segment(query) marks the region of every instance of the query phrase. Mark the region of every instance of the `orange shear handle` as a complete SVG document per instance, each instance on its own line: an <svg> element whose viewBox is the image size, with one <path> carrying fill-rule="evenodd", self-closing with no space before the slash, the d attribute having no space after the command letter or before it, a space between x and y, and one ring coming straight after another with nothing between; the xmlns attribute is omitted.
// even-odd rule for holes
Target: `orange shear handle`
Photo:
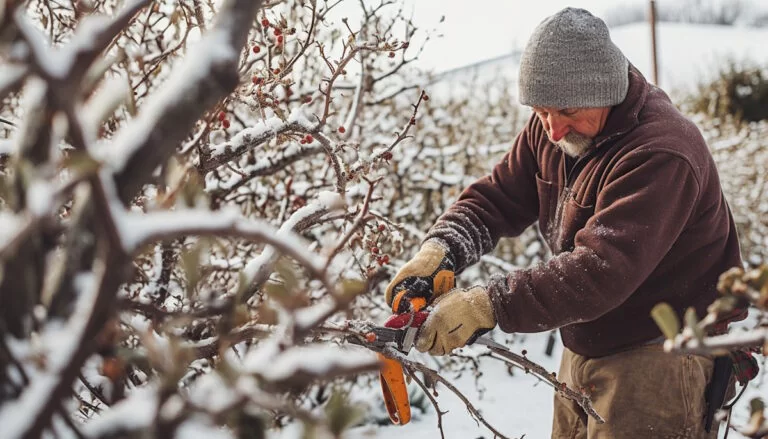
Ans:
<svg viewBox="0 0 768 439"><path fill-rule="evenodd" d="M411 418L411 412L408 393L406 385L403 367L397 360L388 358L382 354L377 354L381 362L380 375L380 382L386 408L393 424L400 425L407 424ZM433 280L433 291L435 296L442 295L454 287L454 281L453 272L445 270L438 273ZM426 299L422 297L410 298L410 308L412 312L417 312L427 306ZM402 290L395 297L393 301L393 309L398 309L399 303L404 297L406 290Z"/></svg>
<svg viewBox="0 0 768 439"><path fill-rule="evenodd" d="M382 363L380 371L380 381L386 409L393 424L400 425L407 424L411 418L411 413L409 401L409 397L405 381L404 372L401 364L396 360L386 357L382 354L377 354Z"/></svg>

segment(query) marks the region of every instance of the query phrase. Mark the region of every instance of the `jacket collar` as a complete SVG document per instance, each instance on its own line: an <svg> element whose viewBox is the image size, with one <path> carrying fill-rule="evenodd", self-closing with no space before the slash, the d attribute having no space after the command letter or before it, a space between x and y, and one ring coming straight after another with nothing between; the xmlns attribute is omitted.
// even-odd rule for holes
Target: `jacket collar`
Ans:
<svg viewBox="0 0 768 439"><path fill-rule="evenodd" d="M613 107L610 112L603 130L596 136L595 141L596 148L607 141L627 133L636 127L639 123L639 114L644 105L651 86L637 69L630 62L629 69L629 85L626 97L623 102Z"/></svg>

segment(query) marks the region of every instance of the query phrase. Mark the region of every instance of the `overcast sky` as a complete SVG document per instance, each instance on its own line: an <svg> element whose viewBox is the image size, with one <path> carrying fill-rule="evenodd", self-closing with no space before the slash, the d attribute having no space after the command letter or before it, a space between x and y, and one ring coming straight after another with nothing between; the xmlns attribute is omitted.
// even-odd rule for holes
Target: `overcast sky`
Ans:
<svg viewBox="0 0 768 439"><path fill-rule="evenodd" d="M442 38L430 41L420 59L419 65L425 68L434 68L438 71L460 66L506 53L524 45L533 29L545 18L568 6L580 7L589 10L595 15L602 16L609 9L619 7L619 3L626 4L615 0L415 0L413 5L414 21L424 27L435 26L443 34ZM446 20L441 24L437 24L443 14Z"/></svg>
<svg viewBox="0 0 768 439"><path fill-rule="evenodd" d="M649 0L426 0L404 0L406 5L404 15L413 14L414 22L423 29L435 28L442 37L430 41L416 64L421 68L442 71L505 54L524 46L532 30L545 18L568 6L585 8L603 19L609 13L632 6L648 7ZM339 16L348 16L352 22L359 9L358 1L344 2L334 13ZM691 0L655 0L659 9L674 8ZM753 5L767 2L765 0L738 0ZM706 3L731 2L736 0L697 0ZM362 0L369 6L378 4L379 0ZM440 23L442 15L446 19Z"/></svg>

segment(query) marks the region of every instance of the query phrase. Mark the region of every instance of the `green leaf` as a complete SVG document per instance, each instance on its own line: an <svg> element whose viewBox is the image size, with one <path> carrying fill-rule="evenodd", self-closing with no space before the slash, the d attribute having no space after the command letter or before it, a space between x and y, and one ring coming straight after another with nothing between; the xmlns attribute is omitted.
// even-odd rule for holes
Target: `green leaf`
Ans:
<svg viewBox="0 0 768 439"><path fill-rule="evenodd" d="M341 295L343 300L350 302L356 297L361 294L365 292L367 285L365 281L358 279L342 279L339 285L339 292Z"/></svg>
<svg viewBox="0 0 768 439"><path fill-rule="evenodd" d="M178 159L175 155L172 155L166 164L165 171L165 184L170 187L173 187L181 181L185 176L186 171L185 167Z"/></svg>
<svg viewBox="0 0 768 439"><path fill-rule="evenodd" d="M82 151L71 151L63 162L64 166L71 172L82 176L86 176L97 172L101 165L100 163L86 152Z"/></svg>
<svg viewBox="0 0 768 439"><path fill-rule="evenodd" d="M268 282L264 288L269 297L281 304L286 309L291 310L299 308L307 305L305 298L301 296L298 286L298 279L299 275L295 270L291 262L285 258L280 258L275 266L275 270L279 276L279 280L275 282Z"/></svg>
<svg viewBox="0 0 768 439"><path fill-rule="evenodd" d="M765 405L762 399L760 398L753 398L750 402L750 411L751 415L753 415L757 413L761 413L765 409Z"/></svg>
<svg viewBox="0 0 768 439"><path fill-rule="evenodd" d="M672 339L680 332L680 323L676 313L668 303L659 303L651 310L651 316L667 339Z"/></svg>
<svg viewBox="0 0 768 439"><path fill-rule="evenodd" d="M132 91L127 93L126 108L129 113L132 117L135 117L137 113L137 104L135 96ZM130 80L126 75L126 79L130 90L131 83Z"/></svg>
<svg viewBox="0 0 768 439"><path fill-rule="evenodd" d="M243 297L249 286L249 282L244 269L238 272L238 281L237 288L235 296L235 303L243 303Z"/></svg>
<svg viewBox="0 0 768 439"><path fill-rule="evenodd" d="M359 407L349 403L347 394L343 392L335 391L330 398L325 408L326 415L328 422L328 427L331 433L336 437L340 437L345 430L359 422L363 417L363 412Z"/></svg>
<svg viewBox="0 0 768 439"><path fill-rule="evenodd" d="M701 340L705 335L703 329L698 326L699 320L696 311L693 307L688 307L684 315L684 319L686 327L690 328L693 332L697 339Z"/></svg>
<svg viewBox="0 0 768 439"><path fill-rule="evenodd" d="M201 278L200 262L203 252L209 252L210 246L208 239L200 238L189 251L182 252L181 257L182 266L187 280L189 291L194 292Z"/></svg>
<svg viewBox="0 0 768 439"><path fill-rule="evenodd" d="M201 200L201 204L206 204L202 202L208 197L205 191L204 181L196 169L193 168L187 171L187 179L181 189L181 193L187 207L193 208L198 204L198 200Z"/></svg>
<svg viewBox="0 0 768 439"><path fill-rule="evenodd" d="M714 313L717 315L725 315L731 313L738 306L740 302L739 298L730 295L728 296L723 296L715 300L706 310L710 313Z"/></svg>

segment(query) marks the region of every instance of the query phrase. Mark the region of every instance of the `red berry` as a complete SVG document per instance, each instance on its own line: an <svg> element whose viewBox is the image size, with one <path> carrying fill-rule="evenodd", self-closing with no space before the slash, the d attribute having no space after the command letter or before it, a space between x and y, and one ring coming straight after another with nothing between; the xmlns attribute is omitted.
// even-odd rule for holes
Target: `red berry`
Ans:
<svg viewBox="0 0 768 439"><path fill-rule="evenodd" d="M395 57L395 53L393 52L389 52L389 58L393 58Z"/></svg>
<svg viewBox="0 0 768 439"><path fill-rule="evenodd" d="M226 129L230 127L230 121L226 119L225 119L223 120L222 121L222 126Z"/></svg>
<svg viewBox="0 0 768 439"><path fill-rule="evenodd" d="M388 151L382 155L382 157L384 160L388 160L392 159L392 153Z"/></svg>
<svg viewBox="0 0 768 439"><path fill-rule="evenodd" d="M378 226L378 230L379 232L383 232L386 228L384 224L379 224Z"/></svg>
<svg viewBox="0 0 768 439"><path fill-rule="evenodd" d="M311 96L307 96L304 98L304 102L306 103L310 103L312 102L312 98Z"/></svg>
<svg viewBox="0 0 768 439"><path fill-rule="evenodd" d="M379 252L379 251L378 247L375 247L375 246L371 248L371 252L374 254L378 254Z"/></svg>
<svg viewBox="0 0 768 439"><path fill-rule="evenodd" d="M344 126L340 126L338 129L338 132L343 134L344 132L345 134L345 128Z"/></svg>
<svg viewBox="0 0 768 439"><path fill-rule="evenodd" d="M382 265L383 264L387 264L389 261L389 256L385 254L386 255L381 256Z"/></svg>
<svg viewBox="0 0 768 439"><path fill-rule="evenodd" d="M365 334L365 338L367 342L372 343L376 341L377 337L375 333L371 332Z"/></svg>
<svg viewBox="0 0 768 439"><path fill-rule="evenodd" d="M414 125L416 124L416 120L415 117L412 117L410 120L410 125Z"/></svg>
<svg viewBox="0 0 768 439"><path fill-rule="evenodd" d="M274 74L277 75L280 73L280 69L279 68L275 68L273 71Z"/></svg>
<svg viewBox="0 0 768 439"><path fill-rule="evenodd" d="M275 36L277 36L281 35L281 30L279 28L275 28L273 32Z"/></svg>
<svg viewBox="0 0 768 439"><path fill-rule="evenodd" d="M269 22L265 17L261 22L262 26L267 27L269 27L270 23Z"/></svg>
<svg viewBox="0 0 768 439"><path fill-rule="evenodd" d="M281 35L280 34L277 38L277 42L278 44L282 44L283 42L283 36Z"/></svg>
<svg viewBox="0 0 768 439"><path fill-rule="evenodd" d="M220 111L218 115L218 120L221 121L225 120L226 118L226 113L224 111Z"/></svg>
<svg viewBox="0 0 768 439"><path fill-rule="evenodd" d="M409 46L409 42L405 41L407 42L403 42L401 47L404 49L407 49Z"/></svg>
<svg viewBox="0 0 768 439"><path fill-rule="evenodd" d="M261 84L263 79L257 76L253 76L252 78L252 82L257 85Z"/></svg>
<svg viewBox="0 0 768 439"><path fill-rule="evenodd" d="M303 145L304 144L306 144L306 140L305 139L301 139L299 143Z"/></svg>
<svg viewBox="0 0 768 439"><path fill-rule="evenodd" d="M425 93L424 95L423 93L423 99L424 101L428 101L429 100L429 96Z"/></svg>
<svg viewBox="0 0 768 439"><path fill-rule="evenodd" d="M252 49L253 53L258 54L260 51L260 47L258 46L252 46L254 47Z"/></svg>
<svg viewBox="0 0 768 439"><path fill-rule="evenodd" d="M305 141L308 143L312 143L313 141L313 136L309 134L307 134L305 138Z"/></svg>

